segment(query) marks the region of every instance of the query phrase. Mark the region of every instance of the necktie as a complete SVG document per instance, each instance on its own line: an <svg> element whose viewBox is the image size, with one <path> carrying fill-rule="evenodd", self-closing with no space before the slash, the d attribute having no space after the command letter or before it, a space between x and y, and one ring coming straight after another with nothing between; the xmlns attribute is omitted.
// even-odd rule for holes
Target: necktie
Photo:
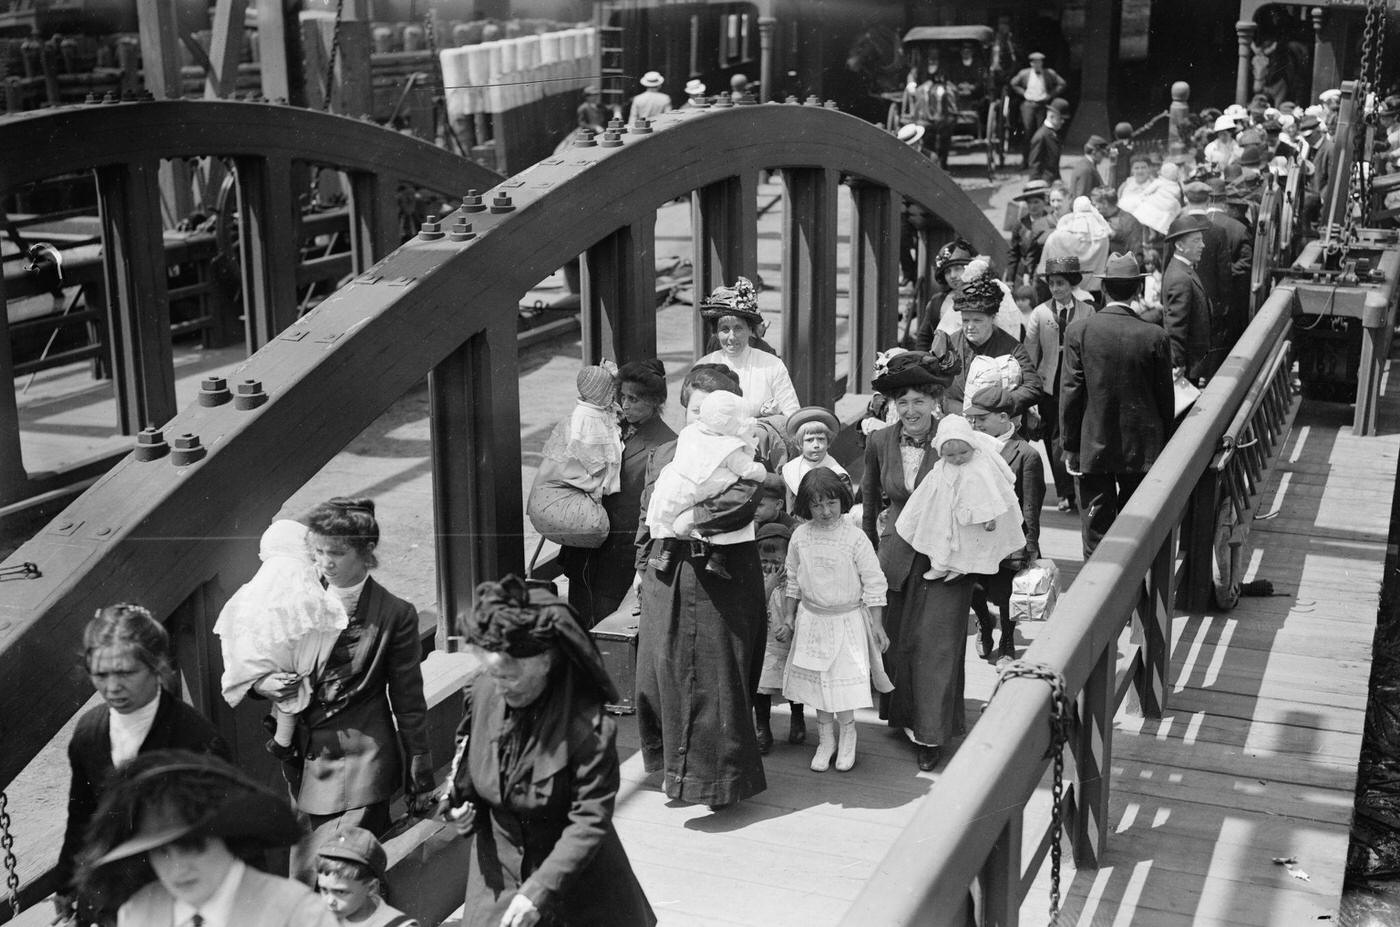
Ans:
<svg viewBox="0 0 1400 927"><path fill-rule="evenodd" d="M203 927L204 923L204 919L199 913L195 913L190 920L190 927Z"/></svg>
<svg viewBox="0 0 1400 927"><path fill-rule="evenodd" d="M929 435L924 435L920 437L914 437L907 434L901 434L900 439L900 445L906 447L918 448L923 449L927 447Z"/></svg>

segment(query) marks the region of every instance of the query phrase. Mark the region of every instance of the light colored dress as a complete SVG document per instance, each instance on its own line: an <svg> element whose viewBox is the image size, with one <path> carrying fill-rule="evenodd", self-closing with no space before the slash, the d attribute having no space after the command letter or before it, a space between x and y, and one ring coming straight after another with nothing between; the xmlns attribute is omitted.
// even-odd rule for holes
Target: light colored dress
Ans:
<svg viewBox="0 0 1400 927"><path fill-rule="evenodd" d="M771 399L776 403L780 415L786 417L797 411L801 405L792 383L789 372L781 359L764 351L749 347L735 358L720 350L702 356L696 363L723 364L733 370L738 376L744 399L749 405L749 415L758 416L762 407Z"/></svg>
<svg viewBox="0 0 1400 927"><path fill-rule="evenodd" d="M1013 474L1001 456L997 440L973 430L961 416L950 415L941 420L935 442L939 450L949 440L960 440L974 448L970 459L958 466L941 457L910 496L896 522L896 530L915 550L928 556L933 572L995 575L1002 559L1025 545ZM992 521L996 530L987 531L984 526Z"/></svg>
<svg viewBox="0 0 1400 927"><path fill-rule="evenodd" d="M1172 222L1182 209L1182 188L1179 182L1179 170L1175 164L1167 163L1160 168L1158 178L1154 179L1142 199L1135 207L1128 210L1140 223L1163 235L1167 233Z"/></svg>
<svg viewBox="0 0 1400 927"><path fill-rule="evenodd" d="M826 468L845 478L849 484L850 478L848 471L829 454L821 461L815 464L801 456L788 461L781 469L781 474L786 488L789 493L795 496L802 479L808 472L820 468Z"/></svg>
<svg viewBox="0 0 1400 927"><path fill-rule="evenodd" d="M872 668L882 665L867 628L866 609L886 604L887 583L873 546L863 532L842 518L829 527L806 523L795 528L788 552L786 597L799 600L792 641L783 683L783 697L823 711L837 712L872 706ZM882 692L892 689L880 668L875 683Z"/></svg>
<svg viewBox="0 0 1400 927"><path fill-rule="evenodd" d="M768 630L760 676L756 691L761 694L782 696L783 691L783 679L791 646L791 639L781 642L775 634L783 624L786 594L786 573L782 572L771 577L765 576L766 605L768 620Z"/></svg>
<svg viewBox="0 0 1400 927"><path fill-rule="evenodd" d="M677 438L675 457L658 473L647 510L646 525L653 538L688 537L694 518L679 519L696 505L719 494L741 479L762 480L767 470L753 458L754 448L740 436L752 422L741 414L745 406L741 398L726 391L716 391L705 398L700 407L698 420L684 427Z"/></svg>
<svg viewBox="0 0 1400 927"><path fill-rule="evenodd" d="M225 668L221 681L222 694L231 706L238 706L254 683L272 673L294 673L302 677L296 692L276 704L288 714L299 713L309 704L312 679L326 660L338 636L348 623L348 613L339 599L322 586L307 546L307 526L293 520L277 519L266 529L260 540L259 554L262 564L253 578L238 589L223 607L213 629L220 639Z"/></svg>

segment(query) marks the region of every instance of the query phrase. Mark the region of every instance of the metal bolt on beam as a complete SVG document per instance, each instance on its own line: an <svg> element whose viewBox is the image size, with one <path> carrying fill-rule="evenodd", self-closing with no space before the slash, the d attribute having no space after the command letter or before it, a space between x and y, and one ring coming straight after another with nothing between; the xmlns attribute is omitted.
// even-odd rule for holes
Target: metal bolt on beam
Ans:
<svg viewBox="0 0 1400 927"><path fill-rule="evenodd" d="M139 432L137 436L137 444L134 450L136 460L146 462L159 459L169 453L169 447L164 439L162 430L154 427L149 427Z"/></svg>
<svg viewBox="0 0 1400 927"><path fill-rule="evenodd" d="M821 100L815 95L810 95L804 100L804 105L809 106L821 106L822 104Z"/></svg>
<svg viewBox="0 0 1400 927"><path fill-rule="evenodd" d="M468 190L467 194L463 197L461 208L464 212L473 213L485 211L487 207L483 202L482 197L477 190L473 188Z"/></svg>
<svg viewBox="0 0 1400 927"><path fill-rule="evenodd" d="M83 101L85 105L98 104L99 100L95 93L90 91L86 95Z"/></svg>
<svg viewBox="0 0 1400 927"><path fill-rule="evenodd" d="M736 105L730 96L722 94L715 98L714 105L715 108L731 108Z"/></svg>
<svg viewBox="0 0 1400 927"><path fill-rule="evenodd" d="M220 406L227 402L233 402L233 394L228 387L228 381L221 377L206 377L199 385L199 404L203 406Z"/></svg>
<svg viewBox="0 0 1400 927"><path fill-rule="evenodd" d="M800 105L800 101L796 95L788 94L784 102L785 104L794 105Z"/></svg>
<svg viewBox="0 0 1400 927"><path fill-rule="evenodd" d="M757 105L758 101L752 92L746 90L739 101L739 105Z"/></svg>
<svg viewBox="0 0 1400 927"><path fill-rule="evenodd" d="M192 433L183 433L173 439L173 448L170 455L172 463L177 466L185 466L196 462L207 455L207 449L203 447L198 436Z"/></svg>
<svg viewBox="0 0 1400 927"><path fill-rule="evenodd" d="M153 91L147 90L142 90L137 97L138 101L148 102L152 102L156 99Z"/></svg>
<svg viewBox="0 0 1400 927"><path fill-rule="evenodd" d="M458 217L449 234L449 239L458 242L471 240L477 237L471 224L463 217Z"/></svg>
<svg viewBox="0 0 1400 927"><path fill-rule="evenodd" d="M651 134L653 131L650 120L644 117L638 117L633 124L630 131L635 134Z"/></svg>
<svg viewBox="0 0 1400 927"><path fill-rule="evenodd" d="M114 93L108 90L104 95L101 101L102 104L115 104L119 101Z"/></svg>
<svg viewBox="0 0 1400 927"><path fill-rule="evenodd" d="M439 240L446 236L436 215L429 215L421 225L420 232L418 237L422 240Z"/></svg>
<svg viewBox="0 0 1400 927"><path fill-rule="evenodd" d="M596 142L592 130L584 128L578 130L575 135L572 142L571 147L577 148L596 147Z"/></svg>
<svg viewBox="0 0 1400 927"><path fill-rule="evenodd" d="M509 195L504 193L498 192L492 201L490 208L490 212L494 214L511 212L516 208Z"/></svg>
<svg viewBox="0 0 1400 927"><path fill-rule="evenodd" d="M609 130L604 133L599 146L609 148L623 147L623 143L620 133Z"/></svg>
<svg viewBox="0 0 1400 927"><path fill-rule="evenodd" d="M835 110L839 109L837 102L833 100L826 100L824 106L827 109Z"/></svg>
<svg viewBox="0 0 1400 927"><path fill-rule="evenodd" d="M622 118L618 116L615 116L610 119L607 125L607 129L619 132L626 132L627 130L626 124Z"/></svg>
<svg viewBox="0 0 1400 927"><path fill-rule="evenodd" d="M236 409L247 411L255 409L266 403L269 397L263 389L261 382L256 379L246 379L237 384L234 404Z"/></svg>

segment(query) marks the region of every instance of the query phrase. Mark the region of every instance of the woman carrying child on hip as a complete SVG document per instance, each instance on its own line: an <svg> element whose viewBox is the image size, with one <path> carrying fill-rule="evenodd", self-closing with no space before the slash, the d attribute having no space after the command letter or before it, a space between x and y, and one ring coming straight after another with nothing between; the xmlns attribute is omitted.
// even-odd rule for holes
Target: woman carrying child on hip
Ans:
<svg viewBox="0 0 1400 927"><path fill-rule="evenodd" d="M863 532L843 517L853 504L851 488L833 471L823 467L807 472L798 488L794 514L809 520L794 530L788 552L785 621L781 632L793 640L784 676L783 695L791 700L816 708L820 741L810 767L815 771L826 771L834 759L838 772L853 768L857 737L853 710L872 707L871 684L884 693L893 688L883 670L880 655L889 643L880 623L888 586L873 546Z"/></svg>

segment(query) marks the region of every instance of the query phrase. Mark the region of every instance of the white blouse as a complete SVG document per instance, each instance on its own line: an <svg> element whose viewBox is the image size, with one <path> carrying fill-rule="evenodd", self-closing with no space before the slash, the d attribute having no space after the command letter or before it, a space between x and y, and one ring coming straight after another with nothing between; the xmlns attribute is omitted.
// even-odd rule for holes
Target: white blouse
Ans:
<svg viewBox="0 0 1400 927"><path fill-rule="evenodd" d="M750 347L734 358L722 351L712 352L698 359L695 363L723 364L733 370L738 376L744 398L750 406L749 414L757 417L762 406L772 399L776 404L781 415L788 416L797 411L801 406L786 367L781 359L764 351Z"/></svg>

